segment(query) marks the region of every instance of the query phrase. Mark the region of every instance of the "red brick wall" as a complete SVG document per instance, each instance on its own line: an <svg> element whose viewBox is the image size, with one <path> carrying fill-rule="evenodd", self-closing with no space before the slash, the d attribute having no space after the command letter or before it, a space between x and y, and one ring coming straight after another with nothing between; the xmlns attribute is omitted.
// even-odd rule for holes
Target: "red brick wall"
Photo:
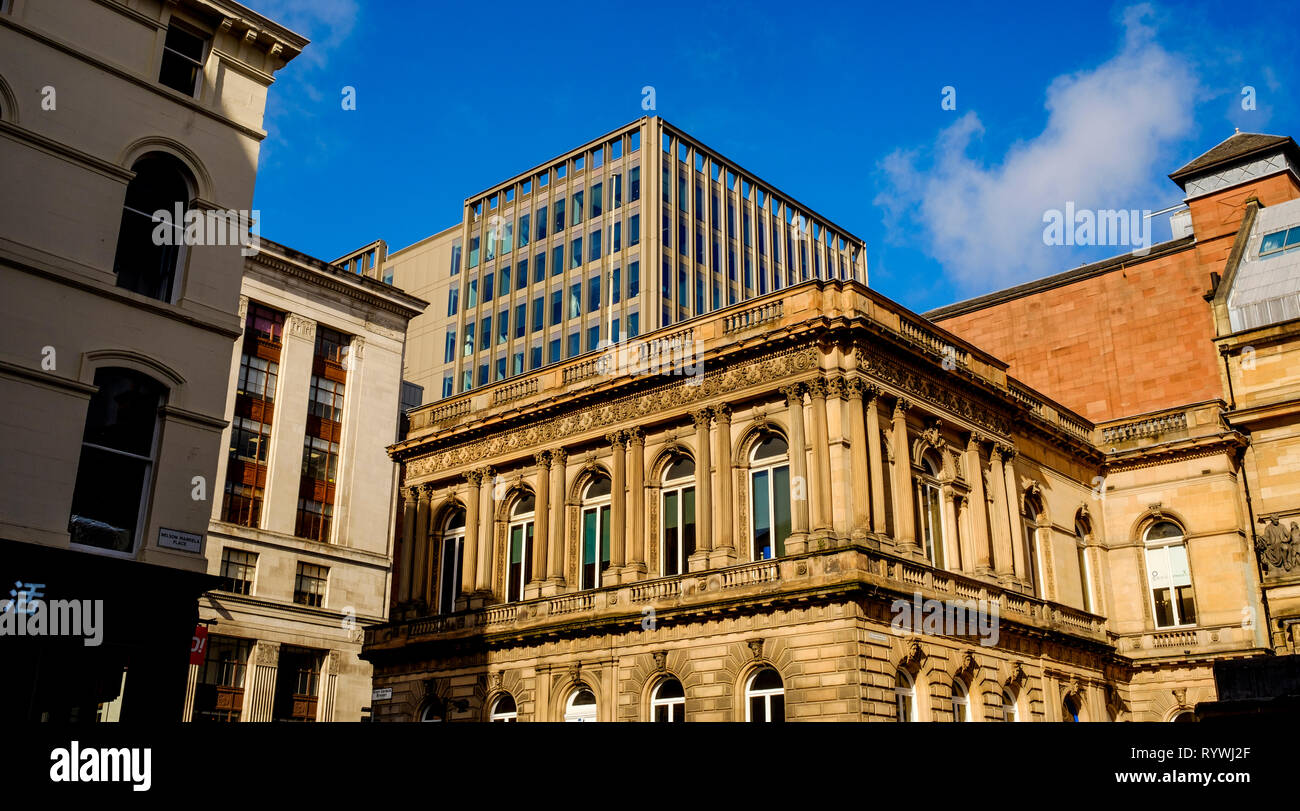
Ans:
<svg viewBox="0 0 1300 811"><path fill-rule="evenodd" d="M1224 397L1217 355L1213 346L1214 328L1210 307L1203 297L1210 285L1210 272L1222 275L1249 197L1258 197L1264 207L1300 197L1300 186L1285 172L1193 201L1190 206L1197 241L1185 250L1055 288L1038 292L935 322L1010 364L1008 373L1095 422Z"/></svg>
<svg viewBox="0 0 1300 811"><path fill-rule="evenodd" d="M1100 421L1219 397L1221 388L1210 307L1202 297L1209 285L1208 271L1197 262L1194 247L1182 251L1070 284L1032 294L936 322L1011 365L1008 373L1091 420Z"/></svg>

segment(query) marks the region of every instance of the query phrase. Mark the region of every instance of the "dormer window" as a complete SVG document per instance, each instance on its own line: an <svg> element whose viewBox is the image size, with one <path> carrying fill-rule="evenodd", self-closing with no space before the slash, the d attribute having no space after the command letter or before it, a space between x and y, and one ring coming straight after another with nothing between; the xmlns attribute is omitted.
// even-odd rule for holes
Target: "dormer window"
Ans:
<svg viewBox="0 0 1300 811"><path fill-rule="evenodd" d="M203 64L207 42L205 38L172 22L168 29L164 46L159 82L188 96L196 95Z"/></svg>

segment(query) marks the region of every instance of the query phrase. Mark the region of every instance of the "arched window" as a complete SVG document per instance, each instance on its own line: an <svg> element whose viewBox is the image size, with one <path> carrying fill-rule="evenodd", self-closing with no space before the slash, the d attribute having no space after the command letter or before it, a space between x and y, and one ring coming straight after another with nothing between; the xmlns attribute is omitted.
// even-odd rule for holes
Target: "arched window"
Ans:
<svg viewBox="0 0 1300 811"><path fill-rule="evenodd" d="M1196 621L1195 606L1186 545L1182 529L1172 521L1162 520L1152 525L1145 533L1145 554L1155 622L1157 627L1194 625Z"/></svg>
<svg viewBox="0 0 1300 811"><path fill-rule="evenodd" d="M493 723L502 723L517 722L517 707L514 698L508 693L504 693L493 701L488 720Z"/></svg>
<svg viewBox="0 0 1300 811"><path fill-rule="evenodd" d="M1195 722L1196 718L1195 713L1191 711L1184 711L1179 713L1170 720L1173 722L1177 722L1181 723L1188 722Z"/></svg>
<svg viewBox="0 0 1300 811"><path fill-rule="evenodd" d="M952 699L953 721L958 722L968 722L972 721L969 693L965 683L960 679L954 679L952 687Z"/></svg>
<svg viewBox="0 0 1300 811"><path fill-rule="evenodd" d="M1041 563L1039 559L1038 523L1043 512L1041 503L1037 497L1027 493L1023 499L1023 511L1022 524L1024 532L1024 551L1026 563L1026 573L1031 587L1032 593L1040 597L1046 596L1042 593L1043 582L1039 568Z"/></svg>
<svg viewBox="0 0 1300 811"><path fill-rule="evenodd" d="M134 550L147 514L154 462L156 457L159 414L168 390L155 380L141 373L123 368L104 367L96 370L93 381L98 391L90 398L72 502L69 527L73 543L126 553Z"/></svg>
<svg viewBox="0 0 1300 811"><path fill-rule="evenodd" d="M421 722L444 722L444 717L441 702L431 701L424 706L419 717Z"/></svg>
<svg viewBox="0 0 1300 811"><path fill-rule="evenodd" d="M1080 702L1073 696L1066 696L1063 700L1062 706L1063 714L1063 721L1068 722L1081 722L1080 712L1081 708Z"/></svg>
<svg viewBox="0 0 1300 811"><path fill-rule="evenodd" d="M785 552L784 544L791 531L791 514L789 448L784 438L769 431L755 445L750 456L751 468L750 472L751 500L753 520L752 554L755 561L783 556Z"/></svg>
<svg viewBox="0 0 1300 811"><path fill-rule="evenodd" d="M944 568L945 528L942 511L942 494L939 478L942 471L942 463L935 451L927 450L921 457L921 473L917 480L917 493L918 525L925 555L935 567Z"/></svg>
<svg viewBox="0 0 1300 811"><path fill-rule="evenodd" d="M438 609L440 613L450 613L454 611L456 598L459 594L462 577L462 565L466 527L466 515L464 509L456 506L445 519L443 527L442 538Z"/></svg>
<svg viewBox="0 0 1300 811"><path fill-rule="evenodd" d="M118 286L167 303L173 301L178 260L184 240L185 227L183 213L193 195L184 168L174 157L160 153L150 153L136 161L132 168L135 175L127 187L114 264ZM166 218L154 221L155 212L166 212ZM180 222L175 221L178 210L183 214Z"/></svg>
<svg viewBox="0 0 1300 811"><path fill-rule="evenodd" d="M1084 611L1094 612L1090 566L1087 553L1088 539L1091 533L1089 524L1086 518L1082 516L1075 519L1075 537L1078 563L1079 581L1081 586Z"/></svg>
<svg viewBox="0 0 1300 811"><path fill-rule="evenodd" d="M915 722L919 720L919 713L916 701L916 695L914 683L911 677L906 671L897 670L895 682L896 718L897 722Z"/></svg>
<svg viewBox="0 0 1300 811"><path fill-rule="evenodd" d="M746 722L784 722L784 691L782 679L776 671L769 667L760 670L750 677L745 691L747 711Z"/></svg>
<svg viewBox="0 0 1300 811"><path fill-rule="evenodd" d="M654 722L685 722L684 714L685 700L683 687L680 681L675 678L667 678L660 682L654 689L651 700L651 714Z"/></svg>
<svg viewBox="0 0 1300 811"><path fill-rule="evenodd" d="M579 688L572 693L567 701L564 720L568 722L597 722L597 707L595 695L590 689L584 686Z"/></svg>
<svg viewBox="0 0 1300 811"><path fill-rule="evenodd" d="M532 579L532 567L535 503L535 499L531 492L518 497L511 509L508 534L509 546L507 601L511 602L523 599L524 587Z"/></svg>
<svg viewBox="0 0 1300 811"><path fill-rule="evenodd" d="M1015 722L1019 721L1018 705L1015 697L1010 690L1004 689L1001 694L1002 703L1001 712L1001 720L1007 722Z"/></svg>
<svg viewBox="0 0 1300 811"><path fill-rule="evenodd" d="M695 490L695 464L689 457L678 455L668 465L663 475L663 486L661 497L663 522L662 537L662 574L666 576L686 573L689 556L694 553L696 541Z"/></svg>
<svg viewBox="0 0 1300 811"><path fill-rule="evenodd" d="M610 566L611 479L603 474L597 474L585 489L582 502L582 564L580 589L598 588L601 584L602 573Z"/></svg>

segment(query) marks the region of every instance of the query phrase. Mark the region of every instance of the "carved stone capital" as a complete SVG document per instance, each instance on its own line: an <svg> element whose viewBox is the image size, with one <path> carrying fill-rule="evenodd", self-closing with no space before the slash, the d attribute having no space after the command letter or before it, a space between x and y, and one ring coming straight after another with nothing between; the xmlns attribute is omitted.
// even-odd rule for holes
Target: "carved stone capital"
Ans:
<svg viewBox="0 0 1300 811"><path fill-rule="evenodd" d="M643 429L639 427L635 427L626 430L628 443L632 445L639 445L644 446L645 440L645 433Z"/></svg>
<svg viewBox="0 0 1300 811"><path fill-rule="evenodd" d="M464 475L466 480L470 485L471 487L476 488L480 486L483 480L483 471L473 470L465 473Z"/></svg>
<svg viewBox="0 0 1300 811"><path fill-rule="evenodd" d="M897 416L903 414L912 407L912 403L902 397L898 397L895 401L893 409L893 413Z"/></svg>
<svg viewBox="0 0 1300 811"><path fill-rule="evenodd" d="M625 431L619 430L605 434L606 441L616 450L622 449L626 447L628 439Z"/></svg>
<svg viewBox="0 0 1300 811"><path fill-rule="evenodd" d="M713 408L715 419L720 423L729 423L733 414L733 410L729 405L724 403Z"/></svg>
<svg viewBox="0 0 1300 811"><path fill-rule="evenodd" d="M809 396L815 399L824 399L830 392L830 385L828 380L824 377L815 377L807 383L807 389Z"/></svg>
<svg viewBox="0 0 1300 811"><path fill-rule="evenodd" d="M706 407L691 413L691 419L697 429L702 427L707 429L710 425L713 414L713 409Z"/></svg>
<svg viewBox="0 0 1300 811"><path fill-rule="evenodd" d="M843 399L849 397L848 382L844 377L831 377L826 382L827 392L830 397Z"/></svg>
<svg viewBox="0 0 1300 811"><path fill-rule="evenodd" d="M419 496L419 490L418 486L411 486L403 489L404 502L409 506L413 506L418 502Z"/></svg>
<svg viewBox="0 0 1300 811"><path fill-rule="evenodd" d="M546 450L538 451L533 454L536 465L543 470L549 470L551 462L551 452Z"/></svg>
<svg viewBox="0 0 1300 811"><path fill-rule="evenodd" d="M563 467L567 462L569 455L564 449L557 449L550 451L552 463L561 467Z"/></svg>
<svg viewBox="0 0 1300 811"><path fill-rule="evenodd" d="M433 483L426 483L419 485L420 497L421 500L427 502L431 501L436 488Z"/></svg>
<svg viewBox="0 0 1300 811"><path fill-rule="evenodd" d="M800 383L795 383L780 388L779 390L786 399L787 405L792 406L802 406L803 402L803 396L806 388L804 384Z"/></svg>

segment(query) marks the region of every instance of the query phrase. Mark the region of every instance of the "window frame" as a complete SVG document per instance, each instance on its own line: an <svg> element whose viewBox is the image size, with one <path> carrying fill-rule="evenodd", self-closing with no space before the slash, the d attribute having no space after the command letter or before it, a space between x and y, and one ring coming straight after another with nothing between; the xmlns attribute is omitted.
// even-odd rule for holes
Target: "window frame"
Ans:
<svg viewBox="0 0 1300 811"><path fill-rule="evenodd" d="M698 539L697 489L695 460L684 454L676 454L666 462L661 479L660 496L660 568L662 577L686 574L688 570L688 560ZM668 572L668 546L669 514L668 497L675 494L677 498L675 511L678 531L676 571ZM686 552L687 525L685 521L685 496L688 489L692 495L691 539L691 553ZM671 469L683 461L688 461L691 466L691 475L669 478Z"/></svg>
<svg viewBox="0 0 1300 811"><path fill-rule="evenodd" d="M1148 596L1153 626L1158 630L1189 628L1198 627L1197 619L1199 615L1196 604L1195 587L1191 571L1190 555L1187 543L1186 530L1182 525L1167 518L1162 518L1151 523L1143 532L1143 558ZM1171 573L1169 582L1170 609L1175 622L1168 625L1160 625L1155 595L1157 588L1151 577L1153 552L1164 552L1167 560L1169 559L1169 550L1175 547L1180 547L1187 566L1187 583L1185 587L1190 591L1192 607L1192 618L1190 622L1183 622L1176 590L1179 586L1173 583ZM1168 524L1178 529L1179 533L1177 537L1152 539L1151 534L1155 529L1164 524Z"/></svg>
<svg viewBox="0 0 1300 811"><path fill-rule="evenodd" d="M793 523L794 507L789 478L791 474L790 449L788 438L774 431L756 436L748 456L749 465L748 478L750 494L750 550L753 561L774 560L784 555L784 546L790 535L777 539L776 498L776 472L782 468L786 469L787 481L787 494L791 501L788 508ZM760 474L767 474L767 485L768 530L771 534L770 549L772 554L768 557L761 556L758 544L758 516L754 501L757 491L755 480ZM774 456L757 459L756 454L769 437L779 438L786 446L784 457Z"/></svg>
<svg viewBox="0 0 1300 811"><path fill-rule="evenodd" d="M776 669L768 665L756 669L746 678L744 693L745 719L746 723L785 723L785 691L784 680ZM755 689L753 685L759 677L768 671L773 672L781 683L781 687ZM753 699L763 699L764 718L758 719L753 717ZM773 718L772 698L781 697L781 719Z"/></svg>

